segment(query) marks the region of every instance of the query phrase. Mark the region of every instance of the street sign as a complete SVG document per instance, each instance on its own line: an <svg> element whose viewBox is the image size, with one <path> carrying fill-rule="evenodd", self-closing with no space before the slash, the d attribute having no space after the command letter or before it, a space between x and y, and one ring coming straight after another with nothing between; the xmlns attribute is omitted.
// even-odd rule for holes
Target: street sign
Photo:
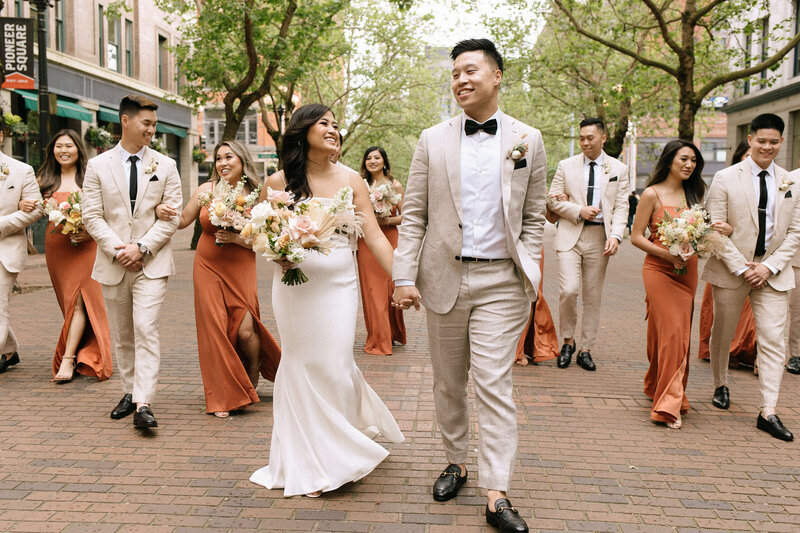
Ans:
<svg viewBox="0 0 800 533"><path fill-rule="evenodd" d="M257 159L278 159L278 157L277 153L258 153L257 155Z"/></svg>
<svg viewBox="0 0 800 533"><path fill-rule="evenodd" d="M28 18L22 18L0 17L0 57L3 63L5 78L1 88L12 89L34 89L33 25L33 20Z"/></svg>

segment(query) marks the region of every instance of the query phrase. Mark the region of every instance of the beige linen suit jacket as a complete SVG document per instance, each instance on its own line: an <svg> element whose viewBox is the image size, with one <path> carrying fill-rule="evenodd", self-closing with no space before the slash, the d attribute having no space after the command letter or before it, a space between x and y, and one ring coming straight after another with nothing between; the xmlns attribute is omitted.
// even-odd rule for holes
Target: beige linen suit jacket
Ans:
<svg viewBox="0 0 800 533"><path fill-rule="evenodd" d="M563 193L568 194L569 200L556 202L549 208L561 217L557 228L554 244L557 251L567 251L573 248L579 238L585 222L580 217L580 208L587 206L587 188L584 176L584 156L582 153L560 161L550 187L549 195L555 195ZM604 154L604 164L595 178L602 184L602 197L601 204L606 240L613 234L623 237L627 222L629 206L628 197L630 190L628 168L617 159Z"/></svg>
<svg viewBox="0 0 800 533"><path fill-rule="evenodd" d="M36 209L28 213L19 210L18 205L21 199L32 200L41 200L41 196L36 178L32 167L0 152L0 263L8 272L17 273L23 269L27 259L27 240L24 229L42 216L42 210Z"/></svg>
<svg viewBox="0 0 800 533"><path fill-rule="evenodd" d="M442 314L448 312L456 302L461 281L462 218L460 160L463 113L422 132L411 164L403 208L403 221L399 230L398 246L394 253L393 279L414 280L422 296L424 305L431 311ZM541 273L539 267L545 219L546 156L540 131L501 113L502 199L506 237L509 252L530 300L535 301ZM515 161L507 157L512 147L525 142L529 147L523 159Z"/></svg>
<svg viewBox="0 0 800 533"><path fill-rule="evenodd" d="M92 275L93 279L104 285L117 285L123 278L127 270L114 259L117 252L115 246L131 243L141 243L151 252L144 256L143 273L149 278L159 278L168 276L175 272L170 239L177 229L178 216L169 221L157 219L154 209L158 204L165 203L175 206L182 206L181 184L175 161L146 146L142 162L142 171L139 177L135 210L131 212L128 181L119 150L115 147L92 159L88 163L83 186L83 215L86 228L98 245L98 251Z"/></svg>
<svg viewBox="0 0 800 533"><path fill-rule="evenodd" d="M707 196L706 208L713 222L724 221L733 226L733 232L726 240L726 246L721 258L709 257L703 272L702 279L716 286L733 290L746 282L734 273L745 267L745 263L753 260L758 233L758 200L755 190L749 161L746 160L716 173ZM794 288L794 275L790 266L800 245L800 184L794 174L794 184L780 191L781 184L791 180L787 171L775 165L776 187L774 230L770 244L762 260L777 269L778 273L768 278L767 283L776 291L786 291Z"/></svg>

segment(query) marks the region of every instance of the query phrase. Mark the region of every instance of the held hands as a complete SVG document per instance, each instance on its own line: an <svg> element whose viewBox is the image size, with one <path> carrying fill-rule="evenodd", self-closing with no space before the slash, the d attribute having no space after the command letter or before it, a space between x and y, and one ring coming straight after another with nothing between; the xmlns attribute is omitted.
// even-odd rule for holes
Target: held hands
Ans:
<svg viewBox="0 0 800 533"><path fill-rule="evenodd" d="M18 209L24 212L31 212L35 209L36 205L36 200L24 199L18 203Z"/></svg>
<svg viewBox="0 0 800 533"><path fill-rule="evenodd" d="M580 208L580 219L586 220L593 221L594 219L601 211L599 208L591 206L585 206Z"/></svg>
<svg viewBox="0 0 800 533"><path fill-rule="evenodd" d="M732 234L733 230L732 226L726 222L715 222L711 224L711 227L719 233L725 236L729 236Z"/></svg>
<svg viewBox="0 0 800 533"><path fill-rule="evenodd" d="M176 208L168 204L162 204L156 205L155 212L159 220L169 221L178 214Z"/></svg>
<svg viewBox="0 0 800 533"><path fill-rule="evenodd" d="M384 217L376 216L376 220L379 225L384 226L389 225L389 217Z"/></svg>
<svg viewBox="0 0 800 533"><path fill-rule="evenodd" d="M214 235L217 242L223 244L228 244L228 243L240 245L244 245L244 240L240 234L226 230L222 229L216 231Z"/></svg>
<svg viewBox="0 0 800 533"><path fill-rule="evenodd" d="M612 256L616 254L618 250L619 246L619 242L616 238L612 236L612 237L608 238L605 244L604 253L603 251L603 256Z"/></svg>
<svg viewBox="0 0 800 533"><path fill-rule="evenodd" d="M417 288L412 285L407 286L400 286L395 288L392 299L392 306L401 309L408 309L413 305L416 311L420 309L421 296Z"/></svg>
<svg viewBox="0 0 800 533"><path fill-rule="evenodd" d="M84 229L77 233L69 233L69 237L72 243L77 244L91 239L89 233Z"/></svg>
<svg viewBox="0 0 800 533"><path fill-rule="evenodd" d="M669 256L669 260L673 263L675 270L680 270L687 266L686 265L688 261L679 255L673 255L668 252Z"/></svg>
<svg viewBox="0 0 800 533"><path fill-rule="evenodd" d="M763 288L766 284L767 279L772 276L772 271L767 267L761 263L753 262L749 262L745 264L750 268L742 274L745 281L754 288L759 289Z"/></svg>
<svg viewBox="0 0 800 533"><path fill-rule="evenodd" d="M128 243L130 244L119 245L114 248L118 250L115 257L120 264L129 271L134 272L141 270L143 266L142 255L136 243Z"/></svg>

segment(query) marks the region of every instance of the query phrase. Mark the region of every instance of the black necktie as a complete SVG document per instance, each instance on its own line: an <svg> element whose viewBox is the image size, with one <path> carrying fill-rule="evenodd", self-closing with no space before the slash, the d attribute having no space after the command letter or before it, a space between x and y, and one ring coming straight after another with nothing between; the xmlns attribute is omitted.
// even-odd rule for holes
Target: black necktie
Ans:
<svg viewBox="0 0 800 533"><path fill-rule="evenodd" d="M495 135L497 131L497 119L491 119L481 124L468 118L465 122L465 132L468 136L482 130L491 135Z"/></svg>
<svg viewBox="0 0 800 533"><path fill-rule="evenodd" d="M597 163L592 160L589 164L590 168L589 173L589 177L587 195L587 206L592 206L593 202L594 183L595 173L594 168Z"/></svg>
<svg viewBox="0 0 800 533"><path fill-rule="evenodd" d="M759 257L764 255L766 251L765 247L766 225L766 211L768 199L768 195L766 179L769 173L765 170L762 170L758 175L760 179L760 190L758 208L758 234L755 252L755 256Z"/></svg>
<svg viewBox="0 0 800 533"><path fill-rule="evenodd" d="M129 191L131 207L131 211L133 212L137 195L138 189L138 174L136 164L139 158L135 155L131 155L129 158L130 165L129 182Z"/></svg>

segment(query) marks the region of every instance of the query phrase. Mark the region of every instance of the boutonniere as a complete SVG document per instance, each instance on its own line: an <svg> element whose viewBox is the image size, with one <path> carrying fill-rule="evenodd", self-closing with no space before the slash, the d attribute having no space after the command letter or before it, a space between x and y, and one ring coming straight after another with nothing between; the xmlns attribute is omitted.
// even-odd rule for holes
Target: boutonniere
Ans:
<svg viewBox="0 0 800 533"><path fill-rule="evenodd" d="M8 165L5 163L0 163L0 181L5 180L7 176L8 176L10 171Z"/></svg>
<svg viewBox="0 0 800 533"><path fill-rule="evenodd" d="M153 174L156 170L158 166L158 162L154 160L153 160L149 166L144 169L145 174Z"/></svg>
<svg viewBox="0 0 800 533"><path fill-rule="evenodd" d="M791 180L787 178L785 178L779 186L779 190L782 191L786 191L790 186L794 184L794 181Z"/></svg>
<svg viewBox="0 0 800 533"><path fill-rule="evenodd" d="M521 142L511 148L507 154L506 159L512 159L513 161L517 161L525 157L529 147L527 143L523 143Z"/></svg>
<svg viewBox="0 0 800 533"><path fill-rule="evenodd" d="M609 164L605 162L602 165L604 172L607 175L611 173L611 168Z"/></svg>

